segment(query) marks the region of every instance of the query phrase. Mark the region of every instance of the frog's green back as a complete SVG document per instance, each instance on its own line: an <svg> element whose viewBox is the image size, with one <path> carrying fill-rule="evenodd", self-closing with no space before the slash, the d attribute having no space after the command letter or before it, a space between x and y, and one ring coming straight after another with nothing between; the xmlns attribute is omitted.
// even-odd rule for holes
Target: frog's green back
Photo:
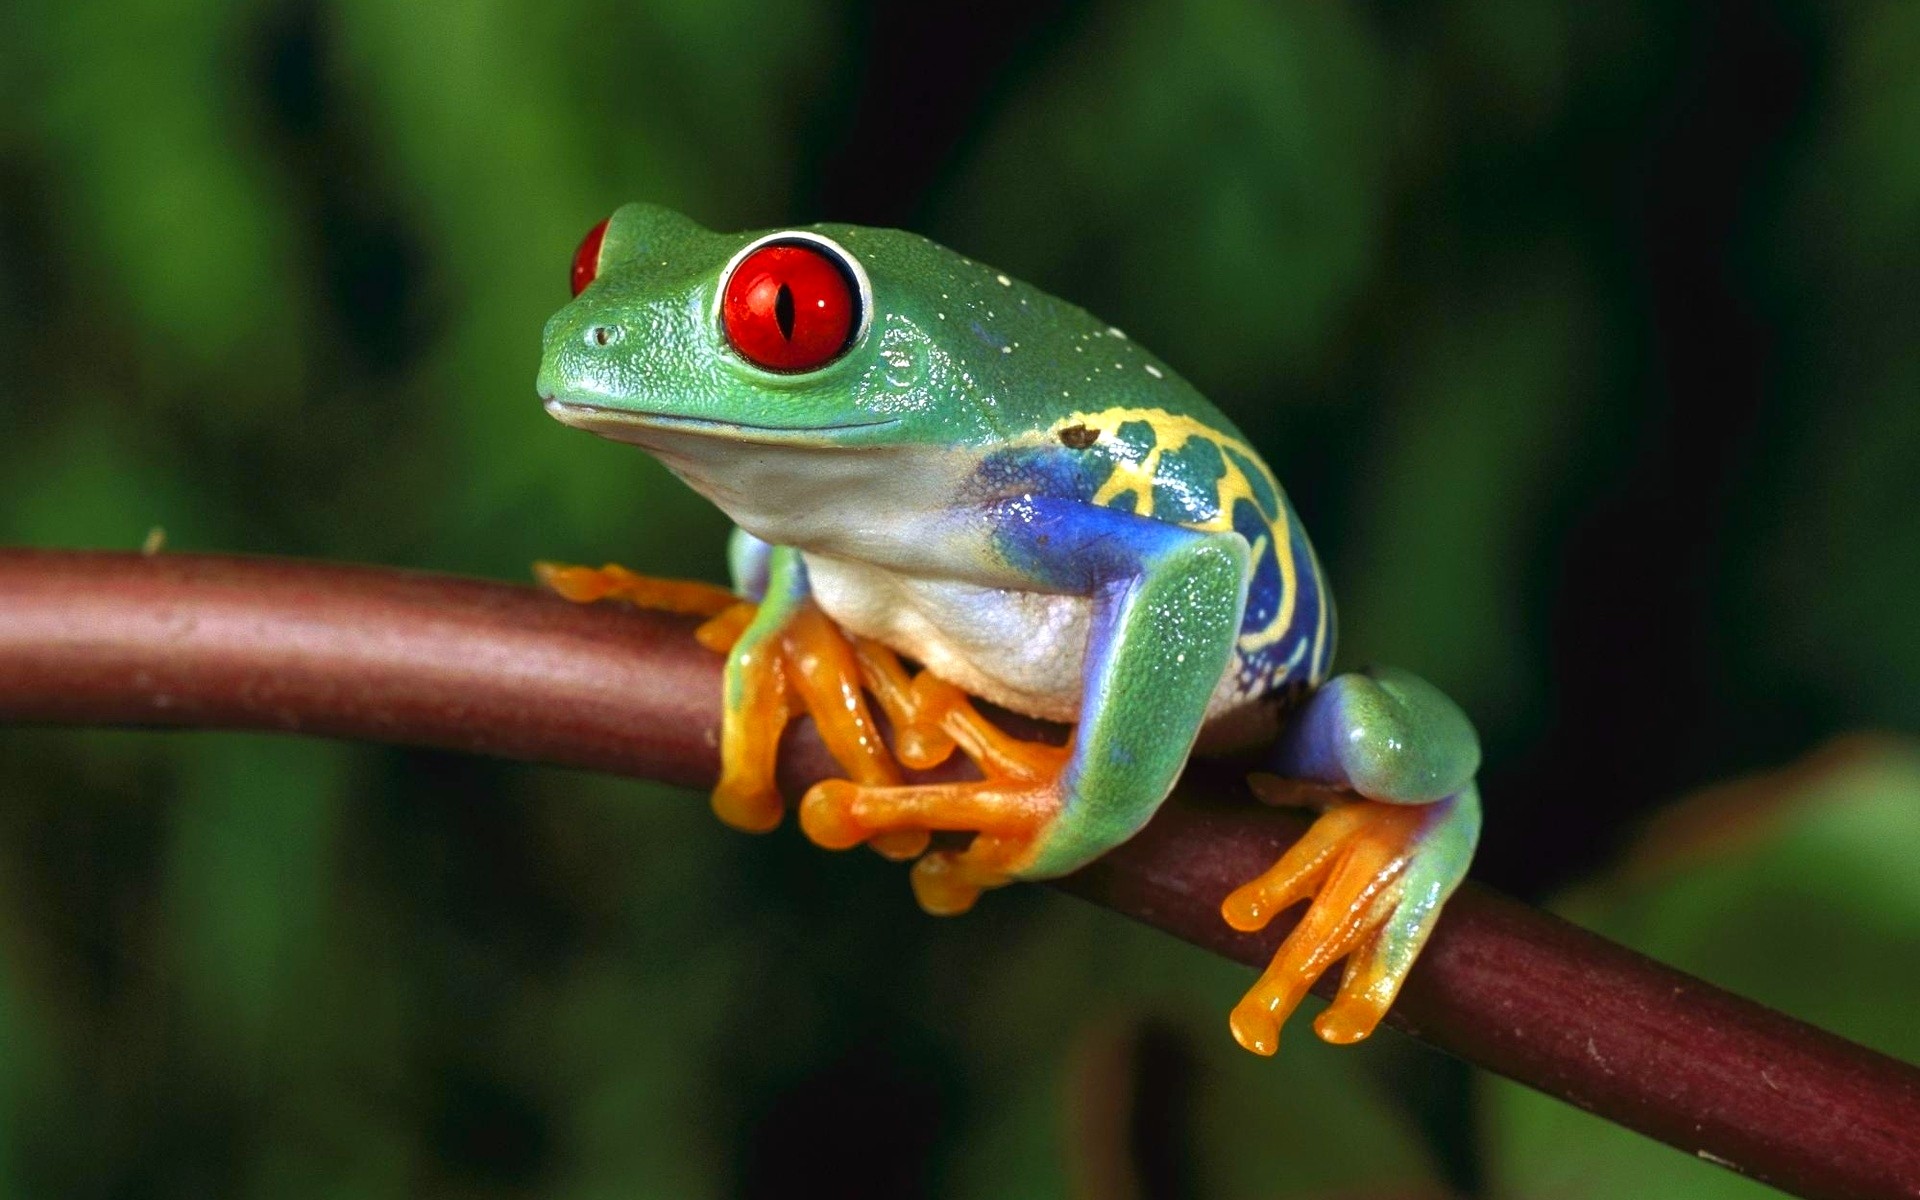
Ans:
<svg viewBox="0 0 1920 1200"><path fill-rule="evenodd" d="M957 409L947 430L922 425L917 433L963 444L997 444L1024 432L1049 430L1068 415L1113 410L1159 411L1188 418L1245 442L1233 424L1169 366L1121 332L1082 309L915 233L824 223L809 228L840 243L857 255L872 281L875 313L871 337L900 349L917 347L945 358L947 393L940 402Z"/></svg>

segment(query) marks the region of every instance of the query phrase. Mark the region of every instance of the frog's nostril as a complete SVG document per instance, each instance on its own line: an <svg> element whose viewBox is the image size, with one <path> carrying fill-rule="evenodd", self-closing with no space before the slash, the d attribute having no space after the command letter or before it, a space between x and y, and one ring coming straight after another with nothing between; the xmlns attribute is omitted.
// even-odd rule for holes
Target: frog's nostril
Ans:
<svg viewBox="0 0 1920 1200"><path fill-rule="evenodd" d="M618 326L597 325L589 328L587 332L587 339L594 345L603 347L615 344L621 340L623 335L622 329Z"/></svg>

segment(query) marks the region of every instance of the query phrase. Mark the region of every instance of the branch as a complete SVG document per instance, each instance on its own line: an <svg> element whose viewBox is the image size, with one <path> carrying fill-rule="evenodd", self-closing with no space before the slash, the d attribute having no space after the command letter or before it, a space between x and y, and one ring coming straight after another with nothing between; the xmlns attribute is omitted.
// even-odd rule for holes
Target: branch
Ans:
<svg viewBox="0 0 1920 1200"><path fill-rule="evenodd" d="M692 642L685 620L612 606L578 607L524 587L387 570L271 560L0 550L0 721L252 729L429 746L592 769L704 788L717 776L718 659ZM1388 1020L1436 1047L1686 1151L1809 1198L1920 1196L1920 1071L1728 993L1471 883L1456 895ZM1267 866L1303 827L1297 817L1250 803L1237 778L1198 766L1143 834L1058 886L1241 963L1262 966L1286 929L1240 936L1216 912L1224 893ZM785 783L797 789L833 770L817 740L800 728L784 753Z"/></svg>

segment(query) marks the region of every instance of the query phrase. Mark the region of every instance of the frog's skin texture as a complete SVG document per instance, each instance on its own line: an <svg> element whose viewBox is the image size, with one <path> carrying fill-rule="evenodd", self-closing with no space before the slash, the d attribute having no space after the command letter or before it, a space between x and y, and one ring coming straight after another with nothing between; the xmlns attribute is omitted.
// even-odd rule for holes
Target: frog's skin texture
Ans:
<svg viewBox="0 0 1920 1200"><path fill-rule="evenodd" d="M730 561L741 604L694 586L582 568L550 568L548 581L576 600L615 596L712 616L701 637L727 653L723 778L715 810L741 828L770 829L781 817L771 766L780 727L799 708L812 712L849 777L816 786L801 804L802 829L823 846L869 844L894 857L920 856L933 829L977 832L968 850L927 852L914 869L916 892L933 911L962 911L986 885L1065 874L1132 836L1164 800L1191 751L1273 744L1260 793L1327 809L1307 839L1222 907L1236 928L1258 928L1289 903L1312 897L1306 918L1233 1018L1237 1038L1264 1054L1310 981L1344 955L1349 963L1340 997L1318 1022L1329 1041L1363 1038L1381 1016L1470 858L1478 832L1477 739L1460 710L1420 679L1391 670L1327 678L1336 635L1330 595L1315 553L1277 481L1240 431L1161 360L1090 314L911 233L830 224L752 234L716 234L660 207L629 204L609 219L579 296L548 321L537 390L561 422L646 448L736 521ZM766 370L731 341L731 274L766 245L801 245L838 263L856 307L843 352L808 371ZM980 717L966 697L1078 726L1067 749L1015 742ZM903 786L896 764L930 766L958 747L982 769L981 783ZM875 734L867 697L879 702L898 731L892 754Z"/></svg>

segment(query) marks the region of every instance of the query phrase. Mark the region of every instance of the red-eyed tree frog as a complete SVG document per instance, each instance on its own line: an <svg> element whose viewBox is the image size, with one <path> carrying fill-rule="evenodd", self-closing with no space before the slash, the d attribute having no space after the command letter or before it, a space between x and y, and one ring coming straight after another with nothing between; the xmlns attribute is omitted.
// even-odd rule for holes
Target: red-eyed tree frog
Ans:
<svg viewBox="0 0 1920 1200"><path fill-rule="evenodd" d="M810 712L846 776L810 788L798 808L804 834L829 849L864 844L913 863L913 890L929 912L961 913L988 887L1067 874L1134 835L1168 795L1191 752L1269 746L1256 792L1318 798L1322 812L1307 837L1223 902L1224 920L1250 931L1301 899L1309 910L1229 1021L1242 1046L1270 1055L1282 1023L1318 975L1344 957L1345 977L1316 1029L1333 1043L1363 1039L1382 1017L1470 859L1479 833L1478 738L1460 710L1427 682L1392 669L1329 675L1336 631L1330 594L1309 539L1268 467L1233 424L1162 361L1089 313L913 233L833 224L721 235L661 207L630 203L589 233L573 261L573 300L547 322L537 392L558 421L646 449L737 523L729 554L735 591L604 568L542 566L546 583L576 601L615 598L707 616L700 639L725 655L722 778L712 797L719 818L743 830L769 830L783 816L772 764L788 718ZM969 698L1075 726L1066 747L1018 741L983 718ZM899 767L933 767L958 748L980 768L979 781L906 785ZM933 831L973 833L964 849L927 849ZM878 736L869 697L896 730L892 748Z"/></svg>

